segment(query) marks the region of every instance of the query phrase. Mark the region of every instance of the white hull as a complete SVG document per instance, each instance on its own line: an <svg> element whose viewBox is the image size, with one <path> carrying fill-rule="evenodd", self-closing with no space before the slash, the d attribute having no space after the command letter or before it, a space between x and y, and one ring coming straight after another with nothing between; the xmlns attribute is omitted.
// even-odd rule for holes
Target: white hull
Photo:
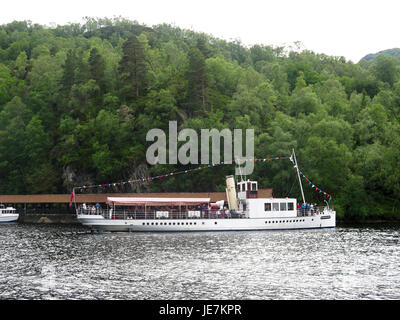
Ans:
<svg viewBox="0 0 400 320"><path fill-rule="evenodd" d="M328 214L316 215L312 216L272 218L252 218L230 219L135 219L106 219L100 215L77 215L77 219L85 226L87 226L94 230L115 231L142 232L176 232L199 231L233 231L268 230L292 230L299 229L334 228L336 225L336 215L333 210Z"/></svg>
<svg viewBox="0 0 400 320"><path fill-rule="evenodd" d="M0 214L0 223L4 223L17 222L18 218L19 218L19 214Z"/></svg>

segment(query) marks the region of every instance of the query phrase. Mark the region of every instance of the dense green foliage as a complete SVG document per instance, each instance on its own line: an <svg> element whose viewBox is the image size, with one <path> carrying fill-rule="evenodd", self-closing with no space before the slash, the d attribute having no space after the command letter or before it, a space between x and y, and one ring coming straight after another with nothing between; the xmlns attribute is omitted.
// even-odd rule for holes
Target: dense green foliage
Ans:
<svg viewBox="0 0 400 320"><path fill-rule="evenodd" d="M288 156L294 147L301 169L316 184L333 196L333 203L339 214L346 217L392 217L400 215L400 95L399 66L387 57L378 58L375 63L363 61L356 65L341 58L306 52L288 52L285 48L256 45L248 49L239 42L229 42L206 35L161 24L151 28L123 19L88 19L84 25L73 24L51 28L25 22L14 22L0 27L0 193L11 194L69 192L73 186L114 182L180 170L179 165L159 165L152 167L147 164L145 154L150 142L146 142L146 132L154 127L168 131L168 120L177 120L179 128L193 128L199 132L203 128L255 128L255 157ZM148 183L112 187L114 191L224 191L224 176L233 173L233 167L228 165ZM300 196L294 169L288 160L256 164L252 178L257 179L261 187L274 187L274 196ZM324 198L305 184L306 198L311 201L322 203Z"/></svg>

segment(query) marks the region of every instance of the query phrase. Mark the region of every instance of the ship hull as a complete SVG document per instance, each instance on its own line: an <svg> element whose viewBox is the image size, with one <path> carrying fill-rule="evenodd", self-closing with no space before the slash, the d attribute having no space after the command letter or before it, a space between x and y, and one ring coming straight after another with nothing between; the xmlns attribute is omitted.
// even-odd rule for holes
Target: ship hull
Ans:
<svg viewBox="0 0 400 320"><path fill-rule="evenodd" d="M332 228L336 227L336 218L334 212L330 214L287 218L253 218L231 219L131 219L106 219L102 216L98 215L78 215L77 218L83 225L89 227L93 230L108 231L141 232L180 232L221 231L249 231L272 230L286 230L309 229Z"/></svg>
<svg viewBox="0 0 400 320"><path fill-rule="evenodd" d="M17 222L18 218L19 218L19 214L1 214L0 217L0 223L12 223Z"/></svg>

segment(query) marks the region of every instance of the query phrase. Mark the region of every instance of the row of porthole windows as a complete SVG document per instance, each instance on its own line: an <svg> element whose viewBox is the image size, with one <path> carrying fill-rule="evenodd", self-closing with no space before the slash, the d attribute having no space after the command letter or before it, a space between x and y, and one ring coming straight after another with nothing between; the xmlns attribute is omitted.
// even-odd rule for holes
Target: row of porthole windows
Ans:
<svg viewBox="0 0 400 320"><path fill-rule="evenodd" d="M297 219L295 220L288 220L284 221L286 220L272 221L265 221L266 225L268 223L286 223L299 222L303 222L306 220L304 219ZM312 221L314 220L313 218Z"/></svg>
<svg viewBox="0 0 400 320"><path fill-rule="evenodd" d="M173 222L168 222L170 223L164 222L159 222L161 223L155 222L156 223L152 222L151 223L147 222L148 223L143 222L142 225L166 225L164 226L169 225L197 225L197 223L195 222L175 222L177 223Z"/></svg>
<svg viewBox="0 0 400 320"><path fill-rule="evenodd" d="M170 223L164 222L159 222L161 223L155 222L156 223L152 222L151 223L147 222L148 223L143 222L142 225L181 225L185 225L185 222L176 222L178 223L172 222L168 222ZM306 220L304 219L297 219L295 220L289 220L269 221L265 221L266 225L268 223L286 223L299 222L303 222ZM195 225L198 223L194 222L186 222L186 225ZM217 224L217 222L214 223ZM314 220L313 218L312 221ZM204 225L204 222L203 223Z"/></svg>

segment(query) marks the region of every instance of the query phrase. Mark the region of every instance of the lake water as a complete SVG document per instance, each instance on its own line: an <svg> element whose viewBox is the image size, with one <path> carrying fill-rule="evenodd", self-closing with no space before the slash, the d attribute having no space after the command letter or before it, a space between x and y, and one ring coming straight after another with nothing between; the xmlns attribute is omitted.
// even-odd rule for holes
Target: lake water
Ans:
<svg viewBox="0 0 400 320"><path fill-rule="evenodd" d="M313 230L244 232L159 233L110 233L92 234L86 229L79 226L14 224L16 225L0 225L0 299L206 299L400 299L400 227L339 227L335 229Z"/></svg>

